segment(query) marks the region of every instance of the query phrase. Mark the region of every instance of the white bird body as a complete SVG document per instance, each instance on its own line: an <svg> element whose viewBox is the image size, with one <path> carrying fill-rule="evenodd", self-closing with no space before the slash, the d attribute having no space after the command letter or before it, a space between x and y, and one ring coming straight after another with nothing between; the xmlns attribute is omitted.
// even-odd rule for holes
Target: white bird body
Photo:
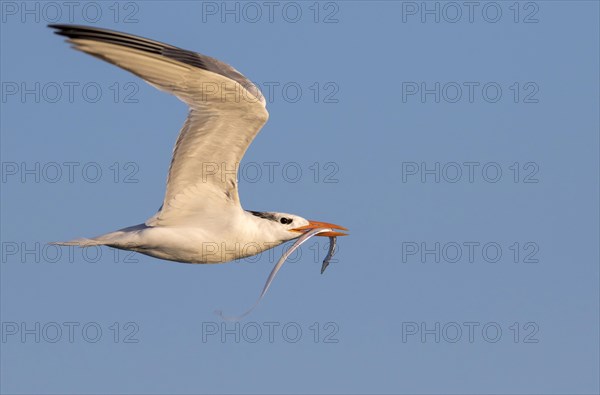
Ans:
<svg viewBox="0 0 600 395"><path fill-rule="evenodd" d="M156 88L175 95L191 108L174 147L163 204L157 213L144 223L95 237L55 243L61 245L77 245L82 247L101 245L138 252L161 259L189 263L221 263L254 255L293 239L316 228L329 229L319 235L331 237L345 235L332 229L346 229L337 225L307 220L296 215L281 213L245 211L240 204L237 185L237 168L248 147L268 119L265 101L258 88L231 66L210 57L148 39L109 30L82 26L64 25L50 25L60 35L66 36L73 47L134 73Z"/></svg>
<svg viewBox="0 0 600 395"><path fill-rule="evenodd" d="M85 247L97 245L104 245L115 248L134 251L161 259L189 263L222 263L255 255L297 237L295 234L281 232L276 222L272 224L248 212L242 210L239 214L227 216L227 222L217 221L210 223L203 222L196 227L192 224L173 226L149 226L142 224L126 228L89 239L77 239L72 241L58 243L62 245L75 245ZM302 224L301 218L287 214L283 214L288 217L294 217Z"/></svg>

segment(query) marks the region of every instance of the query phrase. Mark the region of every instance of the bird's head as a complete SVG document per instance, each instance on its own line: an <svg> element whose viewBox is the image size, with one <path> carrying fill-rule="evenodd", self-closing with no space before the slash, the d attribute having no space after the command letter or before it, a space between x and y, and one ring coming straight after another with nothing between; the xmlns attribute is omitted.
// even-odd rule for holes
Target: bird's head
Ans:
<svg viewBox="0 0 600 395"><path fill-rule="evenodd" d="M275 230L282 240L289 240L294 239L300 236L304 233L313 229L320 228L328 228L333 230L331 231L318 234L318 236L345 236L348 234L335 230L340 230L347 231L348 229L344 227L330 223L308 220L297 215L285 213L271 212L262 212L250 211L250 213L269 222L266 223L270 228Z"/></svg>

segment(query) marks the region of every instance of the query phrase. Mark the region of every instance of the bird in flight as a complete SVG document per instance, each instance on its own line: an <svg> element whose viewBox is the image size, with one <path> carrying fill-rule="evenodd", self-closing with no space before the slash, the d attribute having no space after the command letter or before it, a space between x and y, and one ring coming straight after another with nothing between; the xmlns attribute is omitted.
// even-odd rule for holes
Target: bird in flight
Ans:
<svg viewBox="0 0 600 395"><path fill-rule="evenodd" d="M346 236L344 227L326 222L310 221L297 215L275 212L245 211L240 204L236 170L245 152L268 118L265 100L257 87L233 67L211 57L145 38L100 28L73 25L51 24L56 34L67 37L72 47L120 67L140 77L153 86L174 95L189 106L189 113L176 141L168 175L165 195L162 206L156 214L143 223L91 238L82 238L55 244L86 247L103 245L137 252L161 259L189 263L209 264L222 263L254 255L293 239L298 239L297 246L314 235L331 237L329 259L336 236ZM270 277L276 272L283 262L278 262ZM325 261L322 270L327 266Z"/></svg>

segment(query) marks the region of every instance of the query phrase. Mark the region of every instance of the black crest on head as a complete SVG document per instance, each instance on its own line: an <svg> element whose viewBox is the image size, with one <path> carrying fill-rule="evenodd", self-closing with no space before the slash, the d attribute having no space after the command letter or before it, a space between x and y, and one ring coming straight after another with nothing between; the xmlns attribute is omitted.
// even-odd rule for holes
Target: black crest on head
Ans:
<svg viewBox="0 0 600 395"><path fill-rule="evenodd" d="M278 221L277 217L273 214L268 212L248 211L249 212L255 216L265 219L273 221Z"/></svg>

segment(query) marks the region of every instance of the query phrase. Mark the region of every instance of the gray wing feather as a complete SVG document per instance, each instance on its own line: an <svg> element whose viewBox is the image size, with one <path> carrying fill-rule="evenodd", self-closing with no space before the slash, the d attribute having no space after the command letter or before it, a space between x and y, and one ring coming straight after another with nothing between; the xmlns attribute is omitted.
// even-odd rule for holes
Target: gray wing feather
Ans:
<svg viewBox="0 0 600 395"><path fill-rule="evenodd" d="M56 29L55 33L59 35L65 36L72 40L88 40L113 44L138 50L158 55L198 68L213 72L228 78L238 83L264 105L266 105L264 97L259 89L249 80L237 70L229 65L214 58L167 44L137 36L106 29L76 25L50 24L49 27ZM102 58L102 54L98 53L93 55ZM103 59L115 64L117 64L109 59ZM131 71L135 73L135 70L128 70Z"/></svg>
<svg viewBox="0 0 600 395"><path fill-rule="evenodd" d="M169 225L193 220L198 216L210 216L220 204L222 209L241 209L238 195L236 170L245 152L268 118L264 99L257 87L234 68L213 58L152 40L99 28L69 25L50 25L60 35L68 37L74 48L95 56L136 74L157 88L175 95L190 106L190 111L177 139L169 171L165 196L161 210L146 223L150 225Z"/></svg>

